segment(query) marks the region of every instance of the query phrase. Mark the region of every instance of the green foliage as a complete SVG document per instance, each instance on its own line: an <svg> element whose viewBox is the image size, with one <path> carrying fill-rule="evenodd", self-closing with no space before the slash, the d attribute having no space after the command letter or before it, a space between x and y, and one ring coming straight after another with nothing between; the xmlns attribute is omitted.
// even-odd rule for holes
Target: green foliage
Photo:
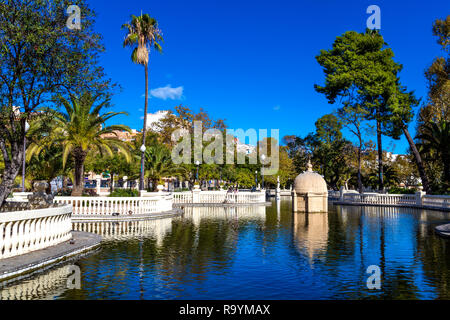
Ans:
<svg viewBox="0 0 450 320"><path fill-rule="evenodd" d="M162 33L158 26L158 23L156 19L151 17L147 14L142 14L138 16L131 15L131 22L123 25L122 28L128 31L123 44L124 47L129 46L133 48L133 52L131 58L133 62L144 65L148 65L149 54L149 50L152 46L157 52L162 52L161 42L163 41Z"/></svg>
<svg viewBox="0 0 450 320"><path fill-rule="evenodd" d="M309 157L310 158L316 171L323 175L329 187L336 190L350 179L352 170L348 164L349 160L354 152L353 147L350 142L343 138L341 133L342 125L335 115L327 114L319 119L316 123L316 132L308 135L304 138L297 138L290 141L287 147L292 148L290 152L299 159L293 161L294 165L297 165L297 170L305 168Z"/></svg>
<svg viewBox="0 0 450 320"><path fill-rule="evenodd" d="M388 191L389 194L414 194L418 191L416 189L412 189L397 187L390 187Z"/></svg>
<svg viewBox="0 0 450 320"><path fill-rule="evenodd" d="M101 36L93 31L95 13L90 9L85 0L68 1L64 0L2 0L0 4L0 33L1 37L0 52L0 122L0 149L4 158L5 167L0 188L0 205L9 192L20 169L23 158L23 144L25 132L25 120L30 120L33 114L42 106L58 107L53 98L57 94L66 95L70 92L79 92L88 91L105 96L110 95L111 81L106 79L103 70L98 64L99 54L104 49L100 42ZM67 16L65 10L71 3L79 6L83 15L82 30L70 31L66 26ZM12 106L21 106L20 120Z"/></svg>
<svg viewBox="0 0 450 320"><path fill-rule="evenodd" d="M87 92L78 97L73 95L69 101L59 95L58 99L65 108L65 112L53 112L54 117L50 133L42 138L41 140L30 145L28 151L30 155L40 154L46 148L50 148L53 146L62 146L62 165L64 169L69 156L73 157L75 174L74 193L80 193L84 187L84 165L87 155L93 152L97 152L102 156L106 154L112 157L118 150L129 162L131 158L128 145L115 137L115 130L126 131L130 131L129 127L122 125L118 125L104 126L108 120L118 115L127 114L123 112L108 112L102 113L103 109L108 105L109 99L104 100L99 103L96 102L102 95L94 95ZM46 109L44 111L48 113L53 111Z"/></svg>
<svg viewBox="0 0 450 320"><path fill-rule="evenodd" d="M115 189L110 195L109 197L138 197L139 195L139 194L138 190L132 189Z"/></svg>
<svg viewBox="0 0 450 320"><path fill-rule="evenodd" d="M426 159L430 161L442 164L442 170L443 170L439 185L435 186L434 189L446 191L450 186L450 148L449 150L450 142L450 122L443 120L438 123L433 122L429 122L423 125L421 129L422 133L419 133L417 137L421 142L419 145L420 151L424 154Z"/></svg>

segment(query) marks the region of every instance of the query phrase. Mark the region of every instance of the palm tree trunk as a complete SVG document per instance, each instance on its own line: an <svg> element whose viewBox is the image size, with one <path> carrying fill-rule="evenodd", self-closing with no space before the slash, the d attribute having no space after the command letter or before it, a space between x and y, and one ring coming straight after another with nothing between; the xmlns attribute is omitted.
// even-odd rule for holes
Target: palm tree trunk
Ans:
<svg viewBox="0 0 450 320"><path fill-rule="evenodd" d="M47 184L48 184L46 189L46 193L48 194L52 194L51 181L52 183L53 179L52 177L51 179L47 180Z"/></svg>
<svg viewBox="0 0 450 320"><path fill-rule="evenodd" d="M114 174L112 171L110 174L110 183L111 183L110 188L110 192L111 194L114 190Z"/></svg>
<svg viewBox="0 0 450 320"><path fill-rule="evenodd" d="M378 177L379 183L379 190L382 191L384 190L383 166L383 157L382 142L381 127L381 123L379 119L378 118L376 122L377 132L377 137L378 155L379 173Z"/></svg>
<svg viewBox="0 0 450 320"><path fill-rule="evenodd" d="M73 186L72 195L73 196L81 196L83 192L84 188L84 162L86 158L87 152L82 149L83 148L78 147L74 149L73 153L75 169L75 175L74 173L75 182Z"/></svg>
<svg viewBox="0 0 450 320"><path fill-rule="evenodd" d="M148 89L149 84L148 73L148 64L145 64L145 105L144 112L145 112L144 116L143 135L142 145L146 146L145 145L146 139L146 131L148 107L148 93L149 87ZM140 190L144 190L144 174L145 156L145 152L141 152L141 159L140 180L140 184L139 188Z"/></svg>
<svg viewBox="0 0 450 320"><path fill-rule="evenodd" d="M421 157L415 144L409 132L407 127L404 125L402 129L412 151L415 158L416 164L418 168L419 174L421 178L424 190L424 191L428 193L431 192L429 181L425 171Z"/></svg>

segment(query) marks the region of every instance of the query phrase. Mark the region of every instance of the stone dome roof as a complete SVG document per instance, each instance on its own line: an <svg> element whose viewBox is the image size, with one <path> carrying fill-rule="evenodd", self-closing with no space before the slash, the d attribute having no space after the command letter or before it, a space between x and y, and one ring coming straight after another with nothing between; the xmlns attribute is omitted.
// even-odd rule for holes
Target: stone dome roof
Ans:
<svg viewBox="0 0 450 320"><path fill-rule="evenodd" d="M304 194L307 193L327 193L327 186L325 181L321 175L317 173L312 171L312 166L310 162L308 164L308 170L303 173L299 175L295 178L293 188L296 193Z"/></svg>

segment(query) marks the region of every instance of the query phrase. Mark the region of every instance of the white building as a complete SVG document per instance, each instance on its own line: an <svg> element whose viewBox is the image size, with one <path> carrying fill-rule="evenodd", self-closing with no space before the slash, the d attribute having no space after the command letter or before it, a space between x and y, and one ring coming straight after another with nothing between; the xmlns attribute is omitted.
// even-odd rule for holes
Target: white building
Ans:
<svg viewBox="0 0 450 320"><path fill-rule="evenodd" d="M146 128L154 131L158 131L156 127L156 124L168 114L168 111L164 110L160 110L155 113L148 113L147 116Z"/></svg>

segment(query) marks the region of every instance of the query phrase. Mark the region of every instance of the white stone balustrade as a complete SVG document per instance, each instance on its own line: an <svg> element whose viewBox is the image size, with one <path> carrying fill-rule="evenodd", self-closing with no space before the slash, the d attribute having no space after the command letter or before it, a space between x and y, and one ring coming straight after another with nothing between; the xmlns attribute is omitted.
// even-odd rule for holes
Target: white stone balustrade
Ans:
<svg viewBox="0 0 450 320"><path fill-rule="evenodd" d="M0 213L0 259L7 258L19 255L53 246L71 239L72 233L71 214L72 210L71 206L60 206L62 207L44 209L10 212Z"/></svg>
<svg viewBox="0 0 450 320"><path fill-rule="evenodd" d="M344 194L344 202L347 201L357 203L371 204L390 205L397 205L404 204L415 205L417 202L416 195L391 194Z"/></svg>
<svg viewBox="0 0 450 320"><path fill-rule="evenodd" d="M352 204L388 206L404 206L428 209L441 209L446 210L450 209L450 196L440 195L427 195L423 192L418 192L414 194L389 194L367 193L362 194L356 193L345 193L338 197L336 193L329 194L329 199L335 202Z"/></svg>
<svg viewBox="0 0 450 320"><path fill-rule="evenodd" d="M172 210L172 194L164 193L152 194L148 193L144 196L140 197L55 197L54 202L73 205L73 217L94 216L113 216L113 214L136 216L168 211Z"/></svg>
<svg viewBox="0 0 450 320"><path fill-rule="evenodd" d="M253 192L233 192L229 193L226 191L208 191L192 190L194 191L182 192L177 192L173 193L173 197L174 203L202 203L210 204L214 203L218 204L223 203L239 203L243 204L260 203L264 203L266 200L265 195L265 191Z"/></svg>
<svg viewBox="0 0 450 320"><path fill-rule="evenodd" d="M423 195L422 200L423 206L427 207L444 208L450 208L450 196L438 195Z"/></svg>

